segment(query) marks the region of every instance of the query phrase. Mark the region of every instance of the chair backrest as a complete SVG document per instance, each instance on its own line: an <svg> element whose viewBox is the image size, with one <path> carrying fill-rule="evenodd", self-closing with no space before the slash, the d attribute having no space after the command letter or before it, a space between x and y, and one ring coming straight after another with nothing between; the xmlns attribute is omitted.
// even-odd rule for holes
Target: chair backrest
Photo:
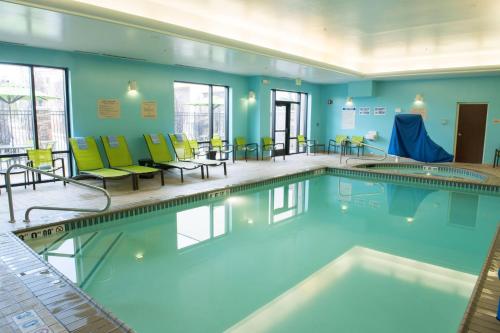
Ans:
<svg viewBox="0 0 500 333"><path fill-rule="evenodd" d="M299 135L298 134L297 139L298 144L306 144L306 139L304 135Z"/></svg>
<svg viewBox="0 0 500 333"><path fill-rule="evenodd" d="M171 142L174 149L176 155L179 160L191 159L194 158L192 148L188 139L187 138L186 134L182 133L183 134L169 134L169 138Z"/></svg>
<svg viewBox="0 0 500 333"><path fill-rule="evenodd" d="M272 145L273 145L273 141L271 137L264 137L262 138L263 146Z"/></svg>
<svg viewBox="0 0 500 333"><path fill-rule="evenodd" d="M149 151L152 159L156 163L169 162L173 161L173 159L168 148L167 143L163 134L159 133L160 134L143 134ZM152 135L156 136L155 140L153 139Z"/></svg>
<svg viewBox="0 0 500 333"><path fill-rule="evenodd" d="M355 144L363 143L364 139L364 137L362 136L352 136L351 138L351 142Z"/></svg>
<svg viewBox="0 0 500 333"><path fill-rule="evenodd" d="M235 145L240 146L245 146L246 144L246 140L245 138L240 136L241 137L236 137L235 140Z"/></svg>
<svg viewBox="0 0 500 333"><path fill-rule="evenodd" d="M341 144L343 141L347 140L348 136L346 135L337 135L335 139L335 140L337 144Z"/></svg>
<svg viewBox="0 0 500 333"><path fill-rule="evenodd" d="M27 152L28 158L31 162L33 167L36 168L51 167L53 163L52 153L52 149L27 149Z"/></svg>
<svg viewBox="0 0 500 333"><path fill-rule="evenodd" d="M99 169L104 168L104 165L97 147L96 140L92 137L87 137L83 138L70 138L69 140L72 152L76 162L77 166L80 171L87 171ZM83 140L85 145L80 145L78 140Z"/></svg>
<svg viewBox="0 0 500 333"><path fill-rule="evenodd" d="M215 134L210 141L211 146L215 148L222 148L223 146L223 142L220 136L216 134Z"/></svg>
<svg viewBox="0 0 500 333"><path fill-rule="evenodd" d="M132 165L133 161L127 145L126 139L122 135L110 138L109 136L101 136L101 140L102 140L105 151L108 158L109 165L112 167L123 167Z"/></svg>

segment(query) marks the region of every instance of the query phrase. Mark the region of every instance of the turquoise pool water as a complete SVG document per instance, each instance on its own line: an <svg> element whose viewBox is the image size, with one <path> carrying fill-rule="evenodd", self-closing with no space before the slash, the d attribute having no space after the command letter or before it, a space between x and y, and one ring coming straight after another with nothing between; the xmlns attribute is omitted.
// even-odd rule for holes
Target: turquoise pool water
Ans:
<svg viewBox="0 0 500 333"><path fill-rule="evenodd" d="M239 193L227 198L207 201L125 219L69 233L59 238L30 241L29 245L99 302L140 333L171 332L456 332L496 228L500 197L374 182L324 175Z"/></svg>

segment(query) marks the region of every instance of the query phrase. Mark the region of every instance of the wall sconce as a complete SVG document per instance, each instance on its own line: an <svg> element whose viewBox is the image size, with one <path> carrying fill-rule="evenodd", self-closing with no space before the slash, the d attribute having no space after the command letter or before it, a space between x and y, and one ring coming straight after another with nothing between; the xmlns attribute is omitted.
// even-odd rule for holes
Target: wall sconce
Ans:
<svg viewBox="0 0 500 333"><path fill-rule="evenodd" d="M300 78L296 78L295 82L296 86L301 86L302 82Z"/></svg>
<svg viewBox="0 0 500 333"><path fill-rule="evenodd" d="M249 91L248 96L248 100L250 103L254 103L255 101L256 96L254 91L250 90L252 91Z"/></svg>
<svg viewBox="0 0 500 333"><path fill-rule="evenodd" d="M347 106L351 106L353 105L353 101L352 97L347 97L345 104Z"/></svg>
<svg viewBox="0 0 500 333"><path fill-rule="evenodd" d="M424 103L424 100L422 95L421 94L417 94L415 97L414 104L420 105Z"/></svg>
<svg viewBox="0 0 500 333"><path fill-rule="evenodd" d="M128 93L132 95L135 95L137 92L137 82L133 80L132 80L128 82Z"/></svg>

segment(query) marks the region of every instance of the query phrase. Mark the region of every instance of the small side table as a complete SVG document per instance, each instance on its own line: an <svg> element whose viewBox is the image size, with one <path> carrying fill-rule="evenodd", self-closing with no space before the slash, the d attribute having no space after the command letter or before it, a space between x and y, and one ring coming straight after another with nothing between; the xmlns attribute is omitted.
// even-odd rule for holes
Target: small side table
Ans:
<svg viewBox="0 0 500 333"><path fill-rule="evenodd" d="M154 163L152 159L147 158L143 158L138 160L138 164L141 166L154 167ZM145 174L143 175L139 175L139 178L144 179L150 179L154 178L154 174Z"/></svg>
<svg viewBox="0 0 500 333"><path fill-rule="evenodd" d="M27 184L27 170L21 169L12 169L10 173L11 175L18 174L24 174L24 186L26 190ZM7 175L7 169L3 169L1 170L0 171L0 175L3 175L4 179L4 183L5 183ZM0 193L1 195L1 191L0 189Z"/></svg>

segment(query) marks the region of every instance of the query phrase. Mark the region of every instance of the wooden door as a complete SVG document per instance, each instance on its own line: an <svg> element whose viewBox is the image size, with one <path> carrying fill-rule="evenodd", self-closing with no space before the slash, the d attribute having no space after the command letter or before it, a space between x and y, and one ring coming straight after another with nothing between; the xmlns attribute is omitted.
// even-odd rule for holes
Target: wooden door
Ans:
<svg viewBox="0 0 500 333"><path fill-rule="evenodd" d="M472 163L482 163L484 146L487 112L487 104L459 104L458 115L458 121L456 138L455 161L457 162Z"/></svg>

